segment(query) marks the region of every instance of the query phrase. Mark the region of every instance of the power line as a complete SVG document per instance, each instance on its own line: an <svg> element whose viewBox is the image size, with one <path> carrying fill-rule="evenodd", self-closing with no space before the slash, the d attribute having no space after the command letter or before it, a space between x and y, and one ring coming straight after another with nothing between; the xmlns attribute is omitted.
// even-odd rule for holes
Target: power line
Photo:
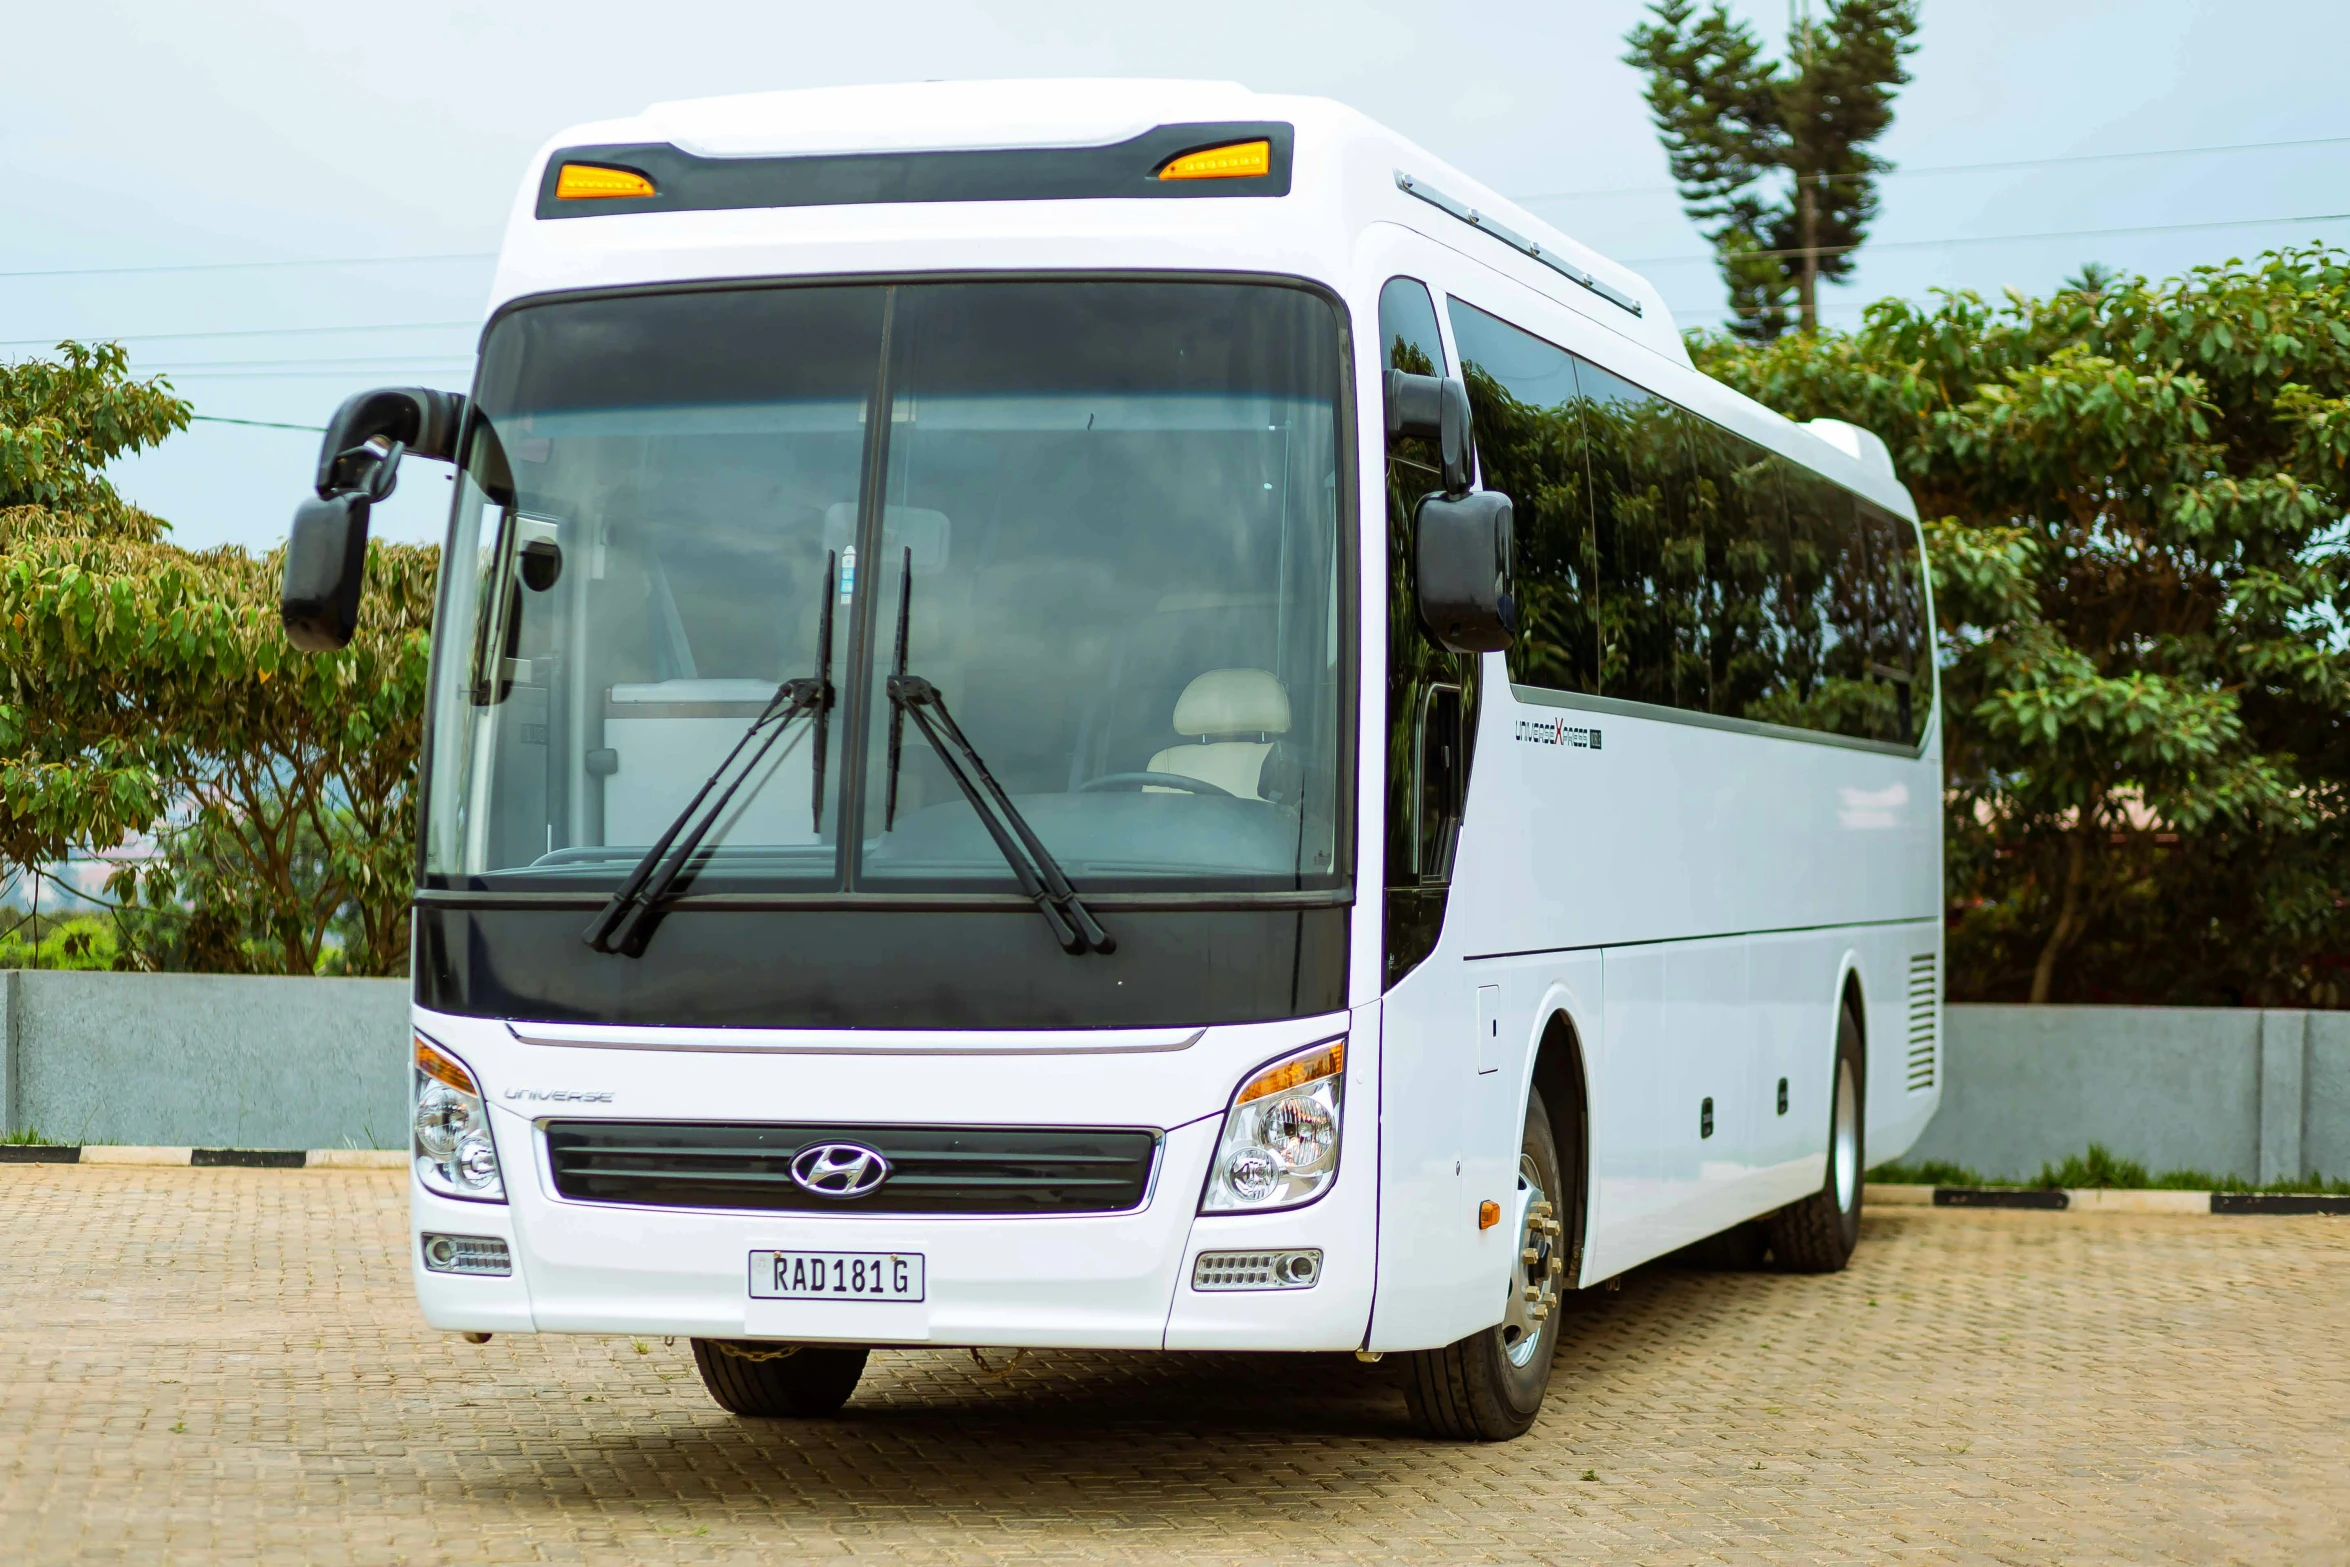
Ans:
<svg viewBox="0 0 2350 1567"><path fill-rule="evenodd" d="M2332 145L2350 143L2350 135L2318 138L2093 154L2084 154L1991 162L1890 169L1872 175L1838 174L1806 176L1812 181L1842 182L1871 178L1925 177L1961 173L1984 172L2075 164ZM1679 193L1675 184L1635 187L1612 187L1514 197L1521 203Z"/></svg>
<svg viewBox="0 0 2350 1567"><path fill-rule="evenodd" d="M221 416L191 415L192 422L205 422L248 427L316 433L324 433L324 427L296 424L233 418Z"/></svg>
<svg viewBox="0 0 2350 1567"><path fill-rule="evenodd" d="M366 366L319 369L244 370L210 371L200 370L167 372L176 380L256 380L302 378L342 378L365 374L417 370L425 361L403 361L372 372ZM469 359L432 362L449 366L466 366L472 364Z"/></svg>
<svg viewBox="0 0 2350 1567"><path fill-rule="evenodd" d="M343 334L476 328L481 324L476 320L430 323L392 323L350 326L291 327L176 333L132 334L63 334L59 336L14 340L0 340L0 347L31 346L49 346L61 340L123 343L246 337Z"/></svg>
<svg viewBox="0 0 2350 1567"><path fill-rule="evenodd" d="M86 267L0 272L0 279L84 276L133 275L346 266L380 266L494 260L496 252L473 252L394 256L331 258L121 267Z"/></svg>
<svg viewBox="0 0 2350 1567"><path fill-rule="evenodd" d="M430 354L410 356L380 354L339 358L303 358L187 361L176 365L168 363L143 367L151 373L174 374L192 370L309 367L324 369L344 368L361 369L383 366L395 368L421 364L472 363L471 355Z"/></svg>
<svg viewBox="0 0 2350 1567"><path fill-rule="evenodd" d="M2150 234L2155 233L2350 221L2350 212L2288 217L2197 222L2016 234L1866 242L1854 245L1817 247L1815 254L1827 256L1868 248L1873 250L1931 248L1956 246ZM1714 253L1686 253L1644 257L1620 258L1620 265L1635 266L1719 261ZM1787 258L1806 254L1802 248L1747 251L1738 254L1762 258Z"/></svg>

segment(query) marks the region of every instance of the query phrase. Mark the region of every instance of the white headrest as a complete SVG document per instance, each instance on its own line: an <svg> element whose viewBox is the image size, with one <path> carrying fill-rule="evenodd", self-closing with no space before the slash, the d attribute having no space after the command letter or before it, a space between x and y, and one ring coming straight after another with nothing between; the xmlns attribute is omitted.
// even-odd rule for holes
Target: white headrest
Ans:
<svg viewBox="0 0 2350 1567"><path fill-rule="evenodd" d="M1209 671L1193 679L1182 693L1174 709L1173 726L1178 734L1189 736L1286 733L1291 723L1290 705L1284 688L1271 673L1257 669L1234 668Z"/></svg>

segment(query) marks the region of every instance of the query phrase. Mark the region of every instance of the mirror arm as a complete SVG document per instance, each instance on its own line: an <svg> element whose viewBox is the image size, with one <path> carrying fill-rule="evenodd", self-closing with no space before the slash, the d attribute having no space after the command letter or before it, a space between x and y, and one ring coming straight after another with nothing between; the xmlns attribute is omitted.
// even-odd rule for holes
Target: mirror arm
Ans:
<svg viewBox="0 0 2350 1567"><path fill-rule="evenodd" d="M437 461L454 461L467 400L462 394L412 387L379 389L354 395L339 407L326 428L314 484L321 499L354 491L367 491L374 500L391 493L400 456L405 453Z"/></svg>
<svg viewBox="0 0 2350 1567"><path fill-rule="evenodd" d="M298 508L284 554L280 617L292 644L305 652L326 652L347 646L355 633L363 587L371 507L394 492L400 460L409 453L439 461L454 461L468 401L464 395L424 388L388 388L354 395L339 407L325 431L311 498ZM549 586L560 568L559 553L553 562L533 563Z"/></svg>
<svg viewBox="0 0 2350 1567"><path fill-rule="evenodd" d="M1474 479L1474 456L1471 423L1471 409L1465 385L1460 379L1389 370L1384 377L1385 428L1388 438L1414 437L1435 441L1439 447L1445 494L1456 498L1469 492Z"/></svg>

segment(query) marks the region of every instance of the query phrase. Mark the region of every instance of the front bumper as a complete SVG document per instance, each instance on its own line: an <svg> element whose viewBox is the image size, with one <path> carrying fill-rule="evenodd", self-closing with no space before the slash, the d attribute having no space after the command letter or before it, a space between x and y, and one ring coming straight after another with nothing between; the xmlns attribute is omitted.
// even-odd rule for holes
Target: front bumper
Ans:
<svg viewBox="0 0 2350 1567"><path fill-rule="evenodd" d="M585 1050L522 1042L501 1023L418 1014L417 1027L467 1061L486 1092L510 1202L496 1205L439 1197L412 1180L411 1256L420 1306L433 1327L466 1331L681 1335L868 1344L1151 1349L1345 1350L1362 1344L1374 1276L1375 1020L1356 1018L1341 1176L1319 1202L1280 1214L1196 1215L1197 1202L1233 1085L1263 1060L1347 1026L1345 1019L1209 1030L1183 1051L1066 1057L1043 1067L980 1057L928 1055L918 1063L866 1055ZM1164 1131L1147 1198L1137 1210L1101 1215L934 1217L633 1207L562 1199L551 1185L532 1085L550 1081L616 1083L652 1078L647 1089L622 1088L592 1113L620 1118L882 1119L959 1124L1101 1124L1104 1103L1158 1112ZM927 1277L923 1302L774 1301L749 1297L749 1254L767 1249L922 1253ZM1311 1289L1205 1293L1189 1287L1200 1251L1318 1246L1325 1270ZM435 1273L424 1268L418 1236L428 1232L494 1236L509 1243L515 1272L505 1277Z"/></svg>

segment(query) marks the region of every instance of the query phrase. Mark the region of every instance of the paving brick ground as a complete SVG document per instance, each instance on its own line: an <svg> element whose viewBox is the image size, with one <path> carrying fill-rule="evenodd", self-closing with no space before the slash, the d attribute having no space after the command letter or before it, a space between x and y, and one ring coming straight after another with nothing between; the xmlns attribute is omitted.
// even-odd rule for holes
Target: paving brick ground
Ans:
<svg viewBox="0 0 2350 1567"><path fill-rule="evenodd" d="M1336 1357L1032 1356L995 1381L952 1353L882 1354L839 1423L738 1423L706 1401L682 1342L507 1337L481 1349L423 1329L407 1295L403 1187L387 1174L0 1165L0 1558L12 1562L751 1562L806 1558L1318 1561L1600 1559L1625 1562L2350 1562L2350 1220L1889 1211L1872 1215L1856 1268L1829 1279L1651 1269L1580 1302L1536 1433L1502 1448L1432 1445L1410 1434L1394 1370Z"/></svg>

